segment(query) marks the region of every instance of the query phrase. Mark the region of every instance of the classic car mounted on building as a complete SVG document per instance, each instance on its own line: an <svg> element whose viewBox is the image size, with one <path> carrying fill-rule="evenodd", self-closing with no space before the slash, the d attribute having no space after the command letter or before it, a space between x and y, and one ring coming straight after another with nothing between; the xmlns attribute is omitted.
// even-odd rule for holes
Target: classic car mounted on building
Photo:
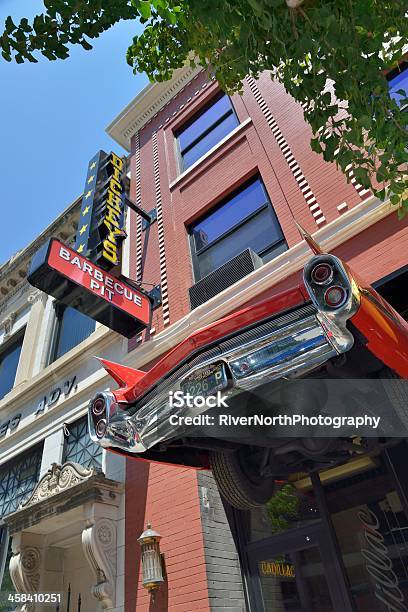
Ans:
<svg viewBox="0 0 408 612"><path fill-rule="evenodd" d="M144 372L103 360L104 367L119 385L118 390L96 394L89 404L89 429L92 438L104 447L137 458L212 470L221 494L235 507L246 508L264 503L273 495L275 479L285 477L292 472L308 472L344 462L353 456L394 442L382 434L377 439L355 436L341 437L292 437L259 435L259 428L246 428L244 436L230 436L226 428L214 436L197 433L198 428L174 425L170 416L180 414L212 413L213 408L180 409L170 405L169 392L197 390L200 395L214 395L216 391L227 397L231 414L258 401L260 390L288 380L328 379L333 380L365 379L384 386L387 400L385 410L394 411L403 423L408 406L406 387L398 384L408 377L408 325L375 290L361 282L339 258L321 252L313 239L305 237L315 254L304 267L302 284L290 290L242 309L195 332L176 346L148 371ZM291 399L294 411L303 412L305 398L296 393ZM322 410L326 398L318 396L315 400L317 411Z"/></svg>

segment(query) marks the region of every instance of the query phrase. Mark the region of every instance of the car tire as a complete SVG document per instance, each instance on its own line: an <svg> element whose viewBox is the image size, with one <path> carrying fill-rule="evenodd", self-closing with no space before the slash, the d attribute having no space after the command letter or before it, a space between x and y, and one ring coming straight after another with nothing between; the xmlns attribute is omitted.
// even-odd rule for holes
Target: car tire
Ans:
<svg viewBox="0 0 408 612"><path fill-rule="evenodd" d="M210 456L211 468L219 490L221 495L229 504L238 509L245 510L257 507L266 503L272 496L276 488L274 480L270 478L255 476L251 478L246 471L243 470L241 462L244 458L239 451L231 452L218 452L213 451Z"/></svg>
<svg viewBox="0 0 408 612"><path fill-rule="evenodd" d="M388 380L383 385L386 393L396 414L399 418L405 430L408 431L408 384L392 370L386 367L381 374L381 378Z"/></svg>

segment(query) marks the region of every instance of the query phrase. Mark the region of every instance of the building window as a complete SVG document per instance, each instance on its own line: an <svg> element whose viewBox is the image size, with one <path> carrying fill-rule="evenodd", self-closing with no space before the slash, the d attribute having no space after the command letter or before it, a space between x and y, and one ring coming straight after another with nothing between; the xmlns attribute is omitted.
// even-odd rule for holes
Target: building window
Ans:
<svg viewBox="0 0 408 612"><path fill-rule="evenodd" d="M10 461L0 466L0 516L2 517L18 509L19 504L27 498L36 485L39 478L42 454L42 444Z"/></svg>
<svg viewBox="0 0 408 612"><path fill-rule="evenodd" d="M181 169L183 172L213 147L236 127L239 123L230 99L226 94L220 94L198 113L193 116L176 134L179 150L181 162Z"/></svg>
<svg viewBox="0 0 408 612"><path fill-rule="evenodd" d="M24 335L24 331L17 334L11 341L6 343L5 347L0 351L0 399L2 398L13 388L20 356Z"/></svg>
<svg viewBox="0 0 408 612"><path fill-rule="evenodd" d="M69 461L80 464L85 467L95 467L101 469L102 463L102 449L100 445L92 441L89 435L87 417L83 417L67 427L69 433L65 438L65 443L63 457L63 463Z"/></svg>
<svg viewBox="0 0 408 612"><path fill-rule="evenodd" d="M71 307L56 302L55 307L57 321L57 325L54 345L51 356L50 363L54 361L87 338L95 329L95 320L94 320Z"/></svg>
<svg viewBox="0 0 408 612"><path fill-rule="evenodd" d="M394 70L387 75L389 85L390 95L399 105L401 100L408 97L408 63L405 62L399 66L396 70ZM401 94L404 90L405 95Z"/></svg>
<svg viewBox="0 0 408 612"><path fill-rule="evenodd" d="M249 247L266 261L270 260L287 249L287 244L284 238L281 228L271 204L262 181L257 177L223 201L218 207L195 224L190 228L191 244L196 282L207 275Z"/></svg>
<svg viewBox="0 0 408 612"><path fill-rule="evenodd" d="M4 592L14 593L15 589L10 575L9 566L12 555L11 539L9 536L7 527L3 525L4 526L0 526L0 591L6 591ZM14 606L0 603L0 612L13 612Z"/></svg>
<svg viewBox="0 0 408 612"><path fill-rule="evenodd" d="M372 284L375 289L404 319L408 321L408 294L406 289L408 285L408 264Z"/></svg>

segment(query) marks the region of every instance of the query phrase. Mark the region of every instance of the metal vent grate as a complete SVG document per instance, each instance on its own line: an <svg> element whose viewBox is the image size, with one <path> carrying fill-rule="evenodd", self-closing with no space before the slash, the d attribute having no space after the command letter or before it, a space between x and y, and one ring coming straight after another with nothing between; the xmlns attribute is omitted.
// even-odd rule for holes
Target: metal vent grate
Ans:
<svg viewBox="0 0 408 612"><path fill-rule="evenodd" d="M189 290L191 309L196 308L218 294L256 269L262 266L262 260L252 249L248 248L209 274L192 286Z"/></svg>

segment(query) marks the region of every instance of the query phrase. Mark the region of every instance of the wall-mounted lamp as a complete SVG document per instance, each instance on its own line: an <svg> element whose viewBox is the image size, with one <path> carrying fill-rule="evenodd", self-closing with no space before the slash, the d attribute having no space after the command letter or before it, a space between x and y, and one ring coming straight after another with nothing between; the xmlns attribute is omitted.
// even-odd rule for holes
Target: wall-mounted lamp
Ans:
<svg viewBox="0 0 408 612"><path fill-rule="evenodd" d="M153 530L150 523L148 523L147 528L138 539L141 549L142 577L142 585L147 589L154 599L156 592L164 581L163 572L163 565L162 556L160 550L160 541L162 536L157 532Z"/></svg>

